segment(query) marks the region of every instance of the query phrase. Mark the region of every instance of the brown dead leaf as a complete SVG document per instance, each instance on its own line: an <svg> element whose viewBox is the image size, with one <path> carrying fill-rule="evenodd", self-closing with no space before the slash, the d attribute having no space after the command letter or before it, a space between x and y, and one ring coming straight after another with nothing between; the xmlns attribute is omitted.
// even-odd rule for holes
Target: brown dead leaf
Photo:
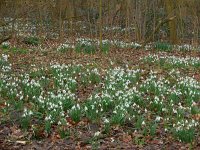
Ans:
<svg viewBox="0 0 200 150"><path fill-rule="evenodd" d="M200 79L200 75L199 74L195 74L194 77L198 82Z"/></svg>
<svg viewBox="0 0 200 150"><path fill-rule="evenodd" d="M153 140L150 142L153 144L159 145L157 144L163 144L163 141L159 140L155 140L157 139Z"/></svg>
<svg viewBox="0 0 200 150"><path fill-rule="evenodd" d="M12 132L11 137L14 139L20 139L24 137L25 135L21 130L14 126L15 127L12 127L10 128Z"/></svg>
<svg viewBox="0 0 200 150"><path fill-rule="evenodd" d="M79 123L74 122L70 117L67 117L66 119L69 124L73 126L75 126Z"/></svg>
<svg viewBox="0 0 200 150"><path fill-rule="evenodd" d="M128 143L132 141L132 139L131 135L129 135L125 134L124 136L123 134L122 140L123 142Z"/></svg>
<svg viewBox="0 0 200 150"><path fill-rule="evenodd" d="M143 135L138 133L132 133L132 136L135 137L139 138L143 137Z"/></svg>
<svg viewBox="0 0 200 150"><path fill-rule="evenodd" d="M192 116L193 119L199 121L200 121L200 114L196 114Z"/></svg>
<svg viewBox="0 0 200 150"><path fill-rule="evenodd" d="M54 132L50 137L51 141L54 143L59 139L60 139L60 135Z"/></svg>
<svg viewBox="0 0 200 150"><path fill-rule="evenodd" d="M113 129L116 131L120 130L119 129L119 126L117 125L112 127L114 128Z"/></svg>

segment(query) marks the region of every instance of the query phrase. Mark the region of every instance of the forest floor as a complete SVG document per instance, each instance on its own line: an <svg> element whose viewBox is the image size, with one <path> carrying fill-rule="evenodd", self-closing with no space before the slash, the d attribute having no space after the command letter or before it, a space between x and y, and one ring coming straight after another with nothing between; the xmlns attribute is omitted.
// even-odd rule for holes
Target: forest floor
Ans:
<svg viewBox="0 0 200 150"><path fill-rule="evenodd" d="M200 51L179 51L161 52L158 50L147 50L128 48L111 48L107 54L98 51L93 54L78 53L72 50L61 52L56 51L55 48L47 48L43 51L36 47L28 47L22 44L21 48L15 49L1 47L0 50L0 76L0 149L76 149L143 149L147 150L160 149L200 149L200 130L199 126L200 116ZM70 99L70 104L65 104L63 100L61 104L57 101L63 99L58 96L59 94ZM70 95L64 94L67 90L71 91ZM53 117L55 121L48 120L49 116ZM51 97L49 93L54 93L55 95ZM52 47L49 44L45 47ZM42 102L45 106L40 106ZM105 93L109 96L103 96ZM35 90L39 88L39 92Z"/></svg>

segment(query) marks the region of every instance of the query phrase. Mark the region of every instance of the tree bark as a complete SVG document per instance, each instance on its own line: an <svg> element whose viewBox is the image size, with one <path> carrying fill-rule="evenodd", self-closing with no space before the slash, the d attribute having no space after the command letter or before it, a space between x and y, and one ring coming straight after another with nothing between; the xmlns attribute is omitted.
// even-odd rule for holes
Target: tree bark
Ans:
<svg viewBox="0 0 200 150"><path fill-rule="evenodd" d="M102 0L99 0L99 17L100 21L99 26L99 34L100 46L100 50L102 47Z"/></svg>
<svg viewBox="0 0 200 150"><path fill-rule="evenodd" d="M176 19L174 19L168 22L168 23L170 34L170 35L169 39L172 44L178 44L177 29L177 23ZM166 11L168 16L170 17L175 15L175 11L174 11L175 9L173 0L164 0Z"/></svg>

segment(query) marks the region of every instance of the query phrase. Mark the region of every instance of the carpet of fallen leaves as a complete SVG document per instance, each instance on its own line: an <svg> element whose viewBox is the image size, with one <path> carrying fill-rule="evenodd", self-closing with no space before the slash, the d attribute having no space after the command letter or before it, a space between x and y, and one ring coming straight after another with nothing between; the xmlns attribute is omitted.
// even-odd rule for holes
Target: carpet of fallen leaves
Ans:
<svg viewBox="0 0 200 150"><path fill-rule="evenodd" d="M30 149L34 149L38 150L43 149L47 150L72 149L140 149L148 150L169 149L200 149L200 142L194 145L196 146L191 148L191 144L187 144L176 141L173 138L162 133L158 130L155 137L145 136L133 133L131 133L128 124L126 128L115 126L111 129L110 133L105 136L98 137L98 140L94 139L93 138L94 133L98 131L102 128L97 124L89 123L86 119L77 124L71 123L71 129L73 133L69 138L63 139L55 132L50 135L46 136L41 130L41 139L37 140L32 139L30 133L22 131L15 123L7 122L3 124L0 124L0 149L23 149L25 150ZM8 52L10 56L9 61L11 62L15 72L18 73L29 71L31 69L31 65L34 64L38 67L46 66L52 62L57 62L61 64L69 64L73 62L77 62L82 64L86 64L91 62L95 62L98 66L104 68L108 68L110 61L114 61L116 65L122 66L127 64L132 65L138 64L140 57L155 53L157 52L151 51L146 51L139 49L138 50L132 49L111 49L108 54L102 54L100 51L92 55L78 53L71 51L64 53L60 53L51 48L47 50L43 51L37 50L37 48L33 48L36 49L25 54L19 54ZM187 56L193 56L200 57L200 52L173 52L168 55ZM86 89L82 87L78 89L78 95L83 98L88 96L91 91L92 91L93 87L91 87ZM200 74L193 74L198 81L200 81ZM51 47L51 42L48 42L47 46ZM0 49L0 54L4 53ZM0 108L4 107L2 104ZM132 139L137 139L135 141ZM200 141L198 138L197 141Z"/></svg>

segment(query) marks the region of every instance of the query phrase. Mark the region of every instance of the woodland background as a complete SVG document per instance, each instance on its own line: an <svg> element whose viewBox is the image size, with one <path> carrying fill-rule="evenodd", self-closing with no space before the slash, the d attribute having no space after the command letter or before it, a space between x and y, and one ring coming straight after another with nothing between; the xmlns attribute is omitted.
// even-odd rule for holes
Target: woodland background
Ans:
<svg viewBox="0 0 200 150"><path fill-rule="evenodd" d="M198 45L200 33L199 32L200 27L199 23L200 17L200 4L199 0L33 0L0 0L0 39L2 41L11 36L19 36L19 32L20 28L26 28L28 34L36 35L41 37L50 38L57 38L61 41L64 37L75 36L88 36L91 38L112 38L124 39L128 41L136 41L145 44L154 41L167 41L173 44L177 44L181 42L187 42L193 45Z"/></svg>

